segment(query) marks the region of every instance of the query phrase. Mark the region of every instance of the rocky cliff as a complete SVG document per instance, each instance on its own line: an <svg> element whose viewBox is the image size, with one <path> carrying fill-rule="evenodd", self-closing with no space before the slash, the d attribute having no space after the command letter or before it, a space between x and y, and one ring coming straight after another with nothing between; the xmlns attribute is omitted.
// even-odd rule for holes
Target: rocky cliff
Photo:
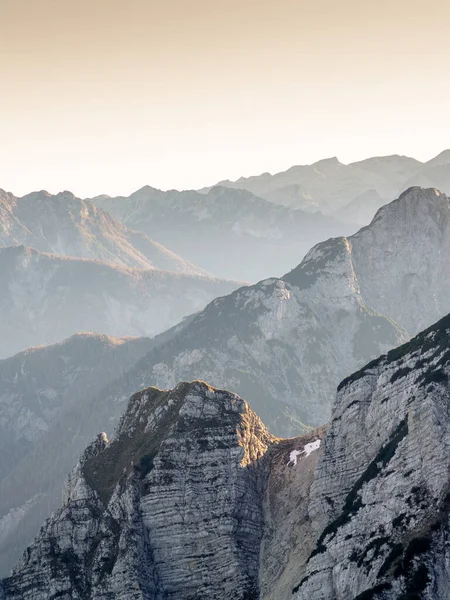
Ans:
<svg viewBox="0 0 450 600"><path fill-rule="evenodd" d="M213 389L202 383L180 384L170 393L151 388L133 396L112 443L103 434L87 449L68 480L63 493L63 506L46 522L34 544L28 549L11 577L3 582L3 592L8 599L34 600L56 598L66 600L79 598L105 599L206 598L215 599L232 598L250 600L258 595L259 548L263 531L263 494L268 472L265 456L274 439L244 401L234 394Z"/></svg>
<svg viewBox="0 0 450 600"><path fill-rule="evenodd" d="M382 356L340 382L330 425L300 438L284 440L272 437L246 403L236 395L214 389L201 382L179 384L171 393L150 388L133 396L111 444L103 433L88 448L67 481L63 494L63 506L46 523L13 572L0 586L5 600L98 599L196 600L200 598L227 599L296 600L447 600L450 583L450 410L450 315L404 345Z"/></svg>
<svg viewBox="0 0 450 600"><path fill-rule="evenodd" d="M297 582L292 591L294 600L443 600L448 598L450 586L450 558L448 549L450 540L450 417L449 409L450 339L450 317L446 317L405 345L388 353L345 380L340 384L333 416L311 489L308 510L314 541L313 548L305 560L299 560Z"/></svg>

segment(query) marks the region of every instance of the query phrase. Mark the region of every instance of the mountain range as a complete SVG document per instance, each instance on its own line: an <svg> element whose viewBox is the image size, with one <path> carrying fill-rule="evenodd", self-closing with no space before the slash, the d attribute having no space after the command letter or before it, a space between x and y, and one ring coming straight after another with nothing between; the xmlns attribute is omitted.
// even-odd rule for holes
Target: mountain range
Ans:
<svg viewBox="0 0 450 600"><path fill-rule="evenodd" d="M200 310L213 298L230 292L240 285L236 282L221 280L202 275L157 270L120 267L111 263L44 253L24 246L0 247L0 309L2 316L0 346L0 357L10 356L31 346L58 342L78 332L100 332L115 336L137 335L142 336L154 335L163 331L189 314Z"/></svg>
<svg viewBox="0 0 450 600"><path fill-rule="evenodd" d="M249 405L237 395L200 382L182 383L169 392L150 387L132 396L112 441L101 432L82 454L64 487L61 507L47 520L8 578L0 583L1 600L35 600L45 598L105 600L111 598L193 600L197 598L224 599L297 600L444 600L448 595L449 554L450 421L448 409L450 365L450 319L449 315L406 344L382 356L340 382L330 424L301 437L282 440L271 435Z"/></svg>
<svg viewBox="0 0 450 600"><path fill-rule="evenodd" d="M375 157L348 164L341 163L336 157L322 160L307 166L294 166L286 171L274 174L266 173L258 176L242 177L235 181L226 180L219 182L220 186L236 189L244 189L277 204L313 212L319 211L351 223L368 224L378 208L397 197L408 188L416 186L438 188L444 193L450 194L450 150L446 150L425 163L412 158L398 155ZM202 192L207 192L211 188L203 188Z"/></svg>
<svg viewBox="0 0 450 600"><path fill-rule="evenodd" d="M128 226L143 233L217 276L254 282L293 267L314 244L330 236L347 235L355 230L355 225L347 224L330 217L278 205L257 196L249 191L218 186L211 189L205 194L194 191L174 191L163 192L147 186L126 197L114 197L101 196L91 199L93 203L107 211Z"/></svg>
<svg viewBox="0 0 450 600"><path fill-rule="evenodd" d="M41 437L28 445L24 454L4 478L0 487L0 528L7 528L8 534L0 544L4 564L10 566L17 556L17 551L30 541L42 519L42 513L57 507L57 490L88 439L102 429L112 430L123 412L126 401L134 391L154 385L168 390L182 380L205 379L215 386L230 389L246 397L275 435L296 435L328 421L335 388L341 379L380 354L400 344L450 310L445 284L448 279L447 247L449 236L449 202L447 196L432 189L413 188L380 211L371 225L348 238L331 239L314 247L298 267L281 278L273 278L213 300L204 310L185 319L173 328L139 346L140 355L116 377L113 368L108 368L106 355L101 359L107 377L101 379L101 389L93 385L82 391L82 402L74 400L77 385L62 409L49 419ZM37 390L32 381L41 380L40 367L35 366L39 352L64 353L76 365L78 353L74 337L63 345L41 349L2 361L9 383L0 398L0 413L11 419L11 405L17 415L28 414L35 404L52 410L53 402L47 393L63 399L73 384L70 377L62 377L53 384L50 377ZM36 435L34 427L28 432L30 420L20 419L24 424L17 443ZM53 466L55 454L59 456L57 466Z"/></svg>
<svg viewBox="0 0 450 600"><path fill-rule="evenodd" d="M0 189L0 246L8 246L23 245L32 247L41 252L108 262L124 267L147 269L153 268L194 275L207 275L204 270L197 267L150 239L141 232L130 229L105 212L95 206L88 200L82 200L67 191L52 195L45 191L35 192L19 198Z"/></svg>

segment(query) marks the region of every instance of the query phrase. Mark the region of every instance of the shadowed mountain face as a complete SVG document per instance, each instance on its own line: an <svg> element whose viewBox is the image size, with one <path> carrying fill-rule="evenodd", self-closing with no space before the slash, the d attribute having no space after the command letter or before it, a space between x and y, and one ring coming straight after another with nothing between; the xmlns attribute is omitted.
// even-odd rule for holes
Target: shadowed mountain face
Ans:
<svg viewBox="0 0 450 600"><path fill-rule="evenodd" d="M218 185L234 189L245 189L274 203L313 212L318 211L349 223L368 224L378 209L398 196L405 190L413 186L432 187L440 189L444 193L450 194L450 151L446 150L428 162L423 163L411 158L397 155L371 158L346 165L341 163L337 158L326 159L307 166L295 166L285 171L273 175L266 173L259 176L243 177L234 182L228 180L220 182ZM210 188L204 188L203 193Z"/></svg>
<svg viewBox="0 0 450 600"><path fill-rule="evenodd" d="M205 272L150 239L141 232L131 230L97 207L87 200L80 200L68 191L54 196L44 191L35 192L19 199L0 189L0 246L27 245L39 251L80 258L97 259L121 266L147 269L154 268L194 275L198 274L205 275Z"/></svg>
<svg viewBox="0 0 450 600"><path fill-rule="evenodd" d="M92 199L94 203L109 212L128 226L141 231L217 276L254 281L288 270L296 264L312 245L331 236L346 235L355 230L355 226L346 224L320 214L313 214L272 203L244 190L222 187L212 188L207 194L191 191L180 192L172 191L164 192L148 187L142 189L128 197L109 198L104 196Z"/></svg>
<svg viewBox="0 0 450 600"><path fill-rule="evenodd" d="M235 394L212 388L203 382L181 383L170 391L148 388L132 396L111 443L103 432L87 448L65 482L60 508L46 522L9 577L0 582L2 600L39 600L47 597L104 599L117 598L193 600L202 597L214 599L307 600L447 600L450 583L450 475L450 415L450 319L449 315L407 343L383 355L340 383L329 427L287 440L273 437L247 403Z"/></svg>
<svg viewBox="0 0 450 600"><path fill-rule="evenodd" d="M212 299L235 289L239 284L204 276L164 271L123 268L98 261L85 260L40 253L24 246L0 248L0 310L2 314L0 348L0 357L10 356L30 346L57 342L77 332L84 331L103 332L110 335L154 335L173 325L187 315L201 309Z"/></svg>

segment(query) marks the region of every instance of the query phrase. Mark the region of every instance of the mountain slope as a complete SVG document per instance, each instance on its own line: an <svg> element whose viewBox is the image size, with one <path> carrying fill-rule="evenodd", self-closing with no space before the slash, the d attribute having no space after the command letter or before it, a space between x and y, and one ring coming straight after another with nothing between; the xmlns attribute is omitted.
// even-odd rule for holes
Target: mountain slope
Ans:
<svg viewBox="0 0 450 600"><path fill-rule="evenodd" d="M220 599L231 597L243 600L256 597L258 583L259 551L263 523L262 498L266 473L263 456L274 439L244 401L234 394L217 390L199 382L191 384L181 384L169 393L151 388L132 397L113 441L109 443L104 433L87 449L69 478L63 494L63 506L44 527L13 576L4 583L5 597L27 600L43 597L104 599L109 598L151 599L159 597Z"/></svg>
<svg viewBox="0 0 450 600"><path fill-rule="evenodd" d="M46 254L21 246L0 249L0 308L2 315L0 350L0 357L10 356L30 346L57 342L77 332L84 331L95 331L113 335L154 335L171 326L185 316L202 308L214 297L227 293L236 288L239 284L212 278L164 271L122 268L105 263Z"/></svg>
<svg viewBox="0 0 450 600"><path fill-rule="evenodd" d="M327 237L348 234L356 228L319 214L311 214L303 211L275 205L244 190L232 190L225 187L215 187L205 194L193 191L178 192L174 191L162 192L147 186L128 197L109 198L105 197L94 198L93 202L127 225L142 232L218 276L255 281L293 267L312 245Z"/></svg>
<svg viewBox="0 0 450 600"><path fill-rule="evenodd" d="M350 598L381 600L415 598L419 600L442 600L447 598L450 583L448 546L450 538L449 521L450 462L448 449L450 445L449 395L450 355L450 318L446 317L404 346L390 352L341 383L324 450L320 458L309 502L309 513L312 523L311 532L315 538L312 551L299 566L292 597L299 600Z"/></svg>
<svg viewBox="0 0 450 600"><path fill-rule="evenodd" d="M4 576L17 560L22 550L33 538L45 518L59 506L62 483L83 449L103 426L112 432L124 410L126 400L136 389L136 384L127 377L127 371L160 340L169 338L177 330L176 326L171 333L166 333L153 339L145 338L116 338L95 334L78 334L54 346L33 348L10 358L0 361L0 572ZM110 402L107 414L96 415L95 407L105 388L119 380L125 397L116 403Z"/></svg>
<svg viewBox="0 0 450 600"><path fill-rule="evenodd" d="M216 386L231 388L247 398L274 432L285 435L295 431L289 424L289 415L308 424L321 424L328 418L333 390L341 378L375 356L407 339L406 329L412 335L450 310L450 295L447 290L450 273L447 248L450 240L448 197L433 190L411 189L396 201L381 209L370 226L347 238L332 239L313 248L298 267L280 279L269 279L215 300L189 322L167 343L160 345L136 366L133 378L144 386L173 387L178 380L206 379Z"/></svg>
<svg viewBox="0 0 450 600"><path fill-rule="evenodd" d="M446 317L406 344L380 357L340 383L330 426L299 438L284 440L272 437L247 404L235 394L213 389L203 382L183 383L168 393L151 387L132 396L112 443L103 432L86 450L65 484L62 507L48 519L9 577L0 582L1 600L37 600L48 597L106 600L112 597L154 600L163 596L184 600L206 597L218 600L259 598L263 600L446 600L449 587L450 491L450 316Z"/></svg>
<svg viewBox="0 0 450 600"><path fill-rule="evenodd" d="M0 504L0 518L4 518L12 505L21 510L40 490L40 481L44 481L60 448L65 445L56 482L68 471L85 443L86 431L91 435L107 426L109 432L123 412L126 400L134 391L154 385L163 388L172 388L181 380L205 379L217 386L235 391L249 400L271 430L278 435L294 435L305 431L305 425L321 424L329 418L335 388L340 380L373 358L408 339L406 331L382 314L382 309L395 311L397 319L414 333L421 323L428 325L439 311L450 311L450 307L441 288L449 276L445 250L448 239L447 227L441 227L448 219L448 200L434 191L411 190L396 202L382 209L383 214L355 236L330 240L314 247L298 267L280 279L270 279L214 300L200 313L192 316L154 341L146 355L116 380L110 380L95 398L88 395L81 406L76 405L64 421L58 421L50 432L1 484L0 488L6 501ZM37 522L23 526L19 515L15 520L15 538L25 543L36 533ZM406 293L402 283L405 273L416 275L415 293ZM371 276L379 289L368 288ZM25 490L20 489L23 481L30 481ZM383 236L383 219L389 224ZM439 303L428 301L434 294ZM50 501L55 505L54 490Z"/></svg>
<svg viewBox="0 0 450 600"><path fill-rule="evenodd" d="M80 200L67 191L54 196L44 191L38 192L19 198L0 190L0 246L24 245L33 247L39 251L81 258L96 259L113 263L122 266L148 269L154 268L189 274L205 274L205 272L166 249L140 232L131 230L100 209L96 207L88 200Z"/></svg>

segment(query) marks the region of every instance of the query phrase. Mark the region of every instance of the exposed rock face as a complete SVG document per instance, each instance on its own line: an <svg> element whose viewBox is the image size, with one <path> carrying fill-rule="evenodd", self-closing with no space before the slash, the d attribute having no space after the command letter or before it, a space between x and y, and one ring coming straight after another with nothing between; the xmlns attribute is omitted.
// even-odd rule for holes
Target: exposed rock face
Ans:
<svg viewBox="0 0 450 600"><path fill-rule="evenodd" d="M85 331L101 332L113 336L147 336L159 333L170 327L187 315L201 309L216 296L228 293L237 288L240 284L210 277L162 271L123 268L103 262L71 258L42 253L23 246L0 248L0 310L2 317L0 328L0 358L10 356L31 346L56 343L78 332Z"/></svg>
<svg viewBox="0 0 450 600"><path fill-rule="evenodd" d="M293 598L300 600L396 600L400 599L441 600L448 598L450 562L448 550L450 535L450 415L449 411L450 337L450 317L446 317L405 345L378 359L341 383L333 416L311 490L309 513L316 539L314 547L307 560L299 560L297 584L293 587Z"/></svg>
<svg viewBox="0 0 450 600"><path fill-rule="evenodd" d="M102 196L92 200L96 205L111 213L114 217L128 226L140 231L217 276L254 282L292 268L314 244L331 236L348 235L357 228L353 225L349 225L318 213L312 214L299 209L275 204L259 197L246 190L217 186L205 194L194 191L160 191L147 186L128 197L111 198Z"/></svg>
<svg viewBox="0 0 450 600"><path fill-rule="evenodd" d="M119 426L115 439L109 444L104 433L88 448L68 480L63 495L63 507L47 521L35 543L27 550L11 577L3 582L3 592L8 600L73 599L190 599L205 598L216 599L233 598L246 600L257 597L260 547L263 525L262 497L269 469L265 454L274 439L244 401L234 394L213 389L202 383L180 384L171 392L149 389L134 395Z"/></svg>
<svg viewBox="0 0 450 600"><path fill-rule="evenodd" d="M147 269L154 268L189 274L205 275L206 273L147 237L141 232L131 230L89 201L79 199L69 192L63 192L55 196L44 191L36 192L20 198L0 190L0 246L24 245L33 247L39 251L68 256L106 261L124 267L131 267Z"/></svg>
<svg viewBox="0 0 450 600"><path fill-rule="evenodd" d="M291 598L293 588L297 583L299 563L305 562L313 548L316 536L308 512L308 501L321 446L327 429L323 427L305 436L281 440L270 449L270 471L265 493L263 506L264 512L264 533L261 546L260 561L259 591L261 600L287 600Z"/></svg>
<svg viewBox="0 0 450 600"><path fill-rule="evenodd" d="M407 340L407 333L414 334L450 311L449 202L448 197L432 189L411 188L395 201L380 210L370 225L349 238L335 238L314 247L296 269L279 279L270 279L215 300L184 327L166 344L161 344L137 365L133 377L145 386L173 387L178 381L204 378L214 385L233 389L248 399L271 429L279 435L291 435L296 432L291 417L304 423L318 425L328 420L335 387L342 378L378 355Z"/></svg>
<svg viewBox="0 0 450 600"><path fill-rule="evenodd" d="M341 382L330 426L298 439L282 440L273 438L244 401L232 393L215 390L203 383L181 384L169 393L150 388L133 396L112 443L102 433L84 454L68 480L63 496L63 507L50 518L11 575L0 584L4 600L99 599L193 600L199 598L285 600L447 600L450 578L450 558L448 550L450 535L450 315L406 344L377 359Z"/></svg>

